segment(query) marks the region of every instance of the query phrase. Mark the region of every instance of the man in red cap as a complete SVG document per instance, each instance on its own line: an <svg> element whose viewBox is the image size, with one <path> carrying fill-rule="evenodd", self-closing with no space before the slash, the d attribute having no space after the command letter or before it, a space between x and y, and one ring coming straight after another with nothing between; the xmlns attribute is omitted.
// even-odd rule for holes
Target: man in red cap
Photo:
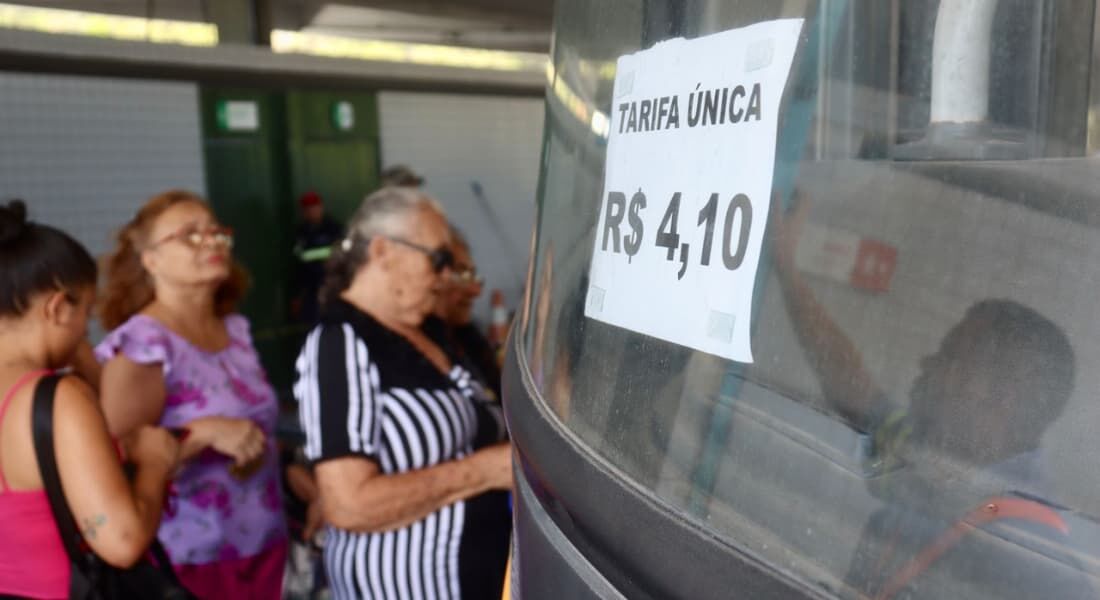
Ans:
<svg viewBox="0 0 1100 600"><path fill-rule="evenodd" d="M325 214L322 198L317 192L311 190L305 193L299 198L302 220L298 227L294 252L298 262L297 274L294 288L295 292L291 307L293 317L299 321L312 325L318 316L318 294L324 279L325 271L324 265L331 253L332 246L343 238L343 227Z"/></svg>

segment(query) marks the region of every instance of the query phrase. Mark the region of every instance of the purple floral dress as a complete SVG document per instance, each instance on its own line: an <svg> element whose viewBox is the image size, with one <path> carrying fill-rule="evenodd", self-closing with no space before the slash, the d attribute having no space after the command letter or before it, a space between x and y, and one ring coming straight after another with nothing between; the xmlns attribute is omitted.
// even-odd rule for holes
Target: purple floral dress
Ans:
<svg viewBox="0 0 1100 600"><path fill-rule="evenodd" d="M229 471L231 460L209 448L186 464L175 480L175 491L164 514L158 535L174 564L199 565L257 555L287 537L282 509L278 457L274 440L279 404L252 345L249 323L242 315L230 315L224 320L231 340L229 347L214 353L201 350L147 315L136 315L112 332L96 348L97 359L103 363L120 353L138 364L162 363L167 393L164 411L159 424L166 427L183 427L199 417L216 416L252 419L268 436L264 466L241 481Z"/></svg>

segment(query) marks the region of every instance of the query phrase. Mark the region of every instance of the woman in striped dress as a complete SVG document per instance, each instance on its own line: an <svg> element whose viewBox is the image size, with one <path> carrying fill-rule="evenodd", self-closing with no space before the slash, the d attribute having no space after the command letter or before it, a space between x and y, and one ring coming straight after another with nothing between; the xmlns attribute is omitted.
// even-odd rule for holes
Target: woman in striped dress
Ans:
<svg viewBox="0 0 1100 600"><path fill-rule="evenodd" d="M350 222L347 236L334 250L322 296L322 321L309 334L298 359L295 392L306 437L305 455L313 462L323 514L329 526L325 543L325 566L336 598L407 598L448 599L500 597L511 524L504 490L511 489L511 449L506 442L498 409L472 384L470 374L452 360L420 327L433 308L442 278L453 263L448 225L436 203L415 189L386 188L368 197Z"/></svg>

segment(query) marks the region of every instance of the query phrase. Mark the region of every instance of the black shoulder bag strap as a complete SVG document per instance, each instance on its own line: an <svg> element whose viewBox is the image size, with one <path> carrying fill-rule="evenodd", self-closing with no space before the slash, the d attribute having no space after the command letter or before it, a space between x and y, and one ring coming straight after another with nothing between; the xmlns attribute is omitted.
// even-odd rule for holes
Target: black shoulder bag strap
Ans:
<svg viewBox="0 0 1100 600"><path fill-rule="evenodd" d="M116 597L126 591L117 589L118 578L112 579L108 575L133 572L137 567L130 570L117 570L100 560L86 544L76 525L76 521L64 497L56 460L53 430L53 418L56 387L61 377L54 375L42 377L36 386L32 411L32 427L35 451L44 488L65 549L71 561L70 600L97 600L105 596ZM159 572L158 584L167 588L157 593L167 598L194 598L179 582L165 550L155 536L148 550L157 563L143 573ZM139 580L142 587L148 587L149 578Z"/></svg>
<svg viewBox="0 0 1100 600"><path fill-rule="evenodd" d="M89 559L88 552L82 549L84 541L76 526L76 521L64 497L56 460L53 430L53 420L55 393L60 377L56 375L48 375L39 380L34 391L32 414L32 426L34 447L44 488L64 547L71 563L72 582L70 586L70 598L81 599L95 597L95 576L92 563Z"/></svg>

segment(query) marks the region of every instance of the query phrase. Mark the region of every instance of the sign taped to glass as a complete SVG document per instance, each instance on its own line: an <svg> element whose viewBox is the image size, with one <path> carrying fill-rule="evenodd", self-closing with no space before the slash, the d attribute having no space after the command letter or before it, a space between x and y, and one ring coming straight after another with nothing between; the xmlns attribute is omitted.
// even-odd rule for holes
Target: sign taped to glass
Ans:
<svg viewBox="0 0 1100 600"><path fill-rule="evenodd" d="M779 108L804 20L784 18L690 40L673 39L618 59L608 144L604 191L596 235L585 314L591 318L740 362L751 363L750 329L753 290L771 198Z"/></svg>

